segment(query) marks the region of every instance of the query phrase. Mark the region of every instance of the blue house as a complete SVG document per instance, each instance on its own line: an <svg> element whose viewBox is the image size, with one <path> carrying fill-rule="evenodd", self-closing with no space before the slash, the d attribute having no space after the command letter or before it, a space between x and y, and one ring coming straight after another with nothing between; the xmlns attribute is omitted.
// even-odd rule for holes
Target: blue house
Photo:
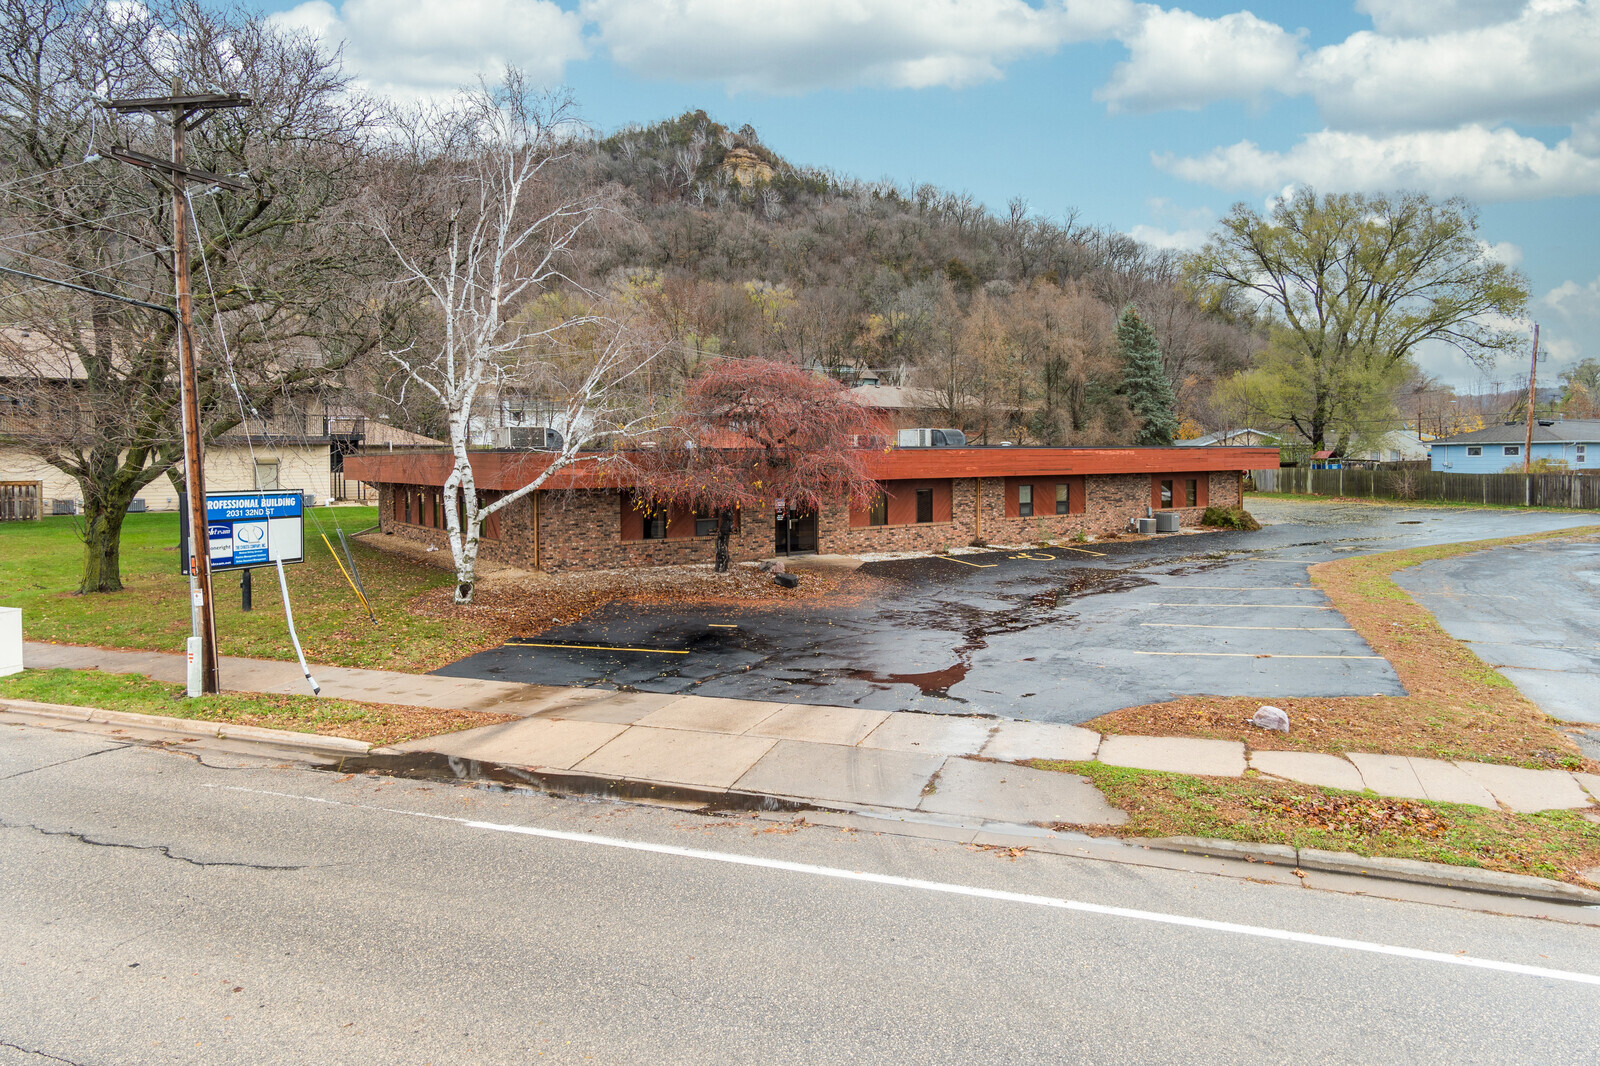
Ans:
<svg viewBox="0 0 1600 1066"><path fill-rule="evenodd" d="M1431 441L1431 470L1456 473L1496 473L1521 471L1526 433L1526 424L1519 421ZM1600 420L1541 420L1533 426L1531 459L1564 462L1571 470L1600 469Z"/></svg>

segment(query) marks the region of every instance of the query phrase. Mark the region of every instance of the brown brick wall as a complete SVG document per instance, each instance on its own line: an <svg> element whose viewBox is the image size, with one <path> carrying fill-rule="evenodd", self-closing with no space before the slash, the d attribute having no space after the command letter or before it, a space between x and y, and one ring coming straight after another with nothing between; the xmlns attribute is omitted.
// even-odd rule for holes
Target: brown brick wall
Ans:
<svg viewBox="0 0 1600 1066"><path fill-rule="evenodd" d="M825 509L818 519L818 549L825 553L850 554L890 551L929 551L966 546L979 536L989 543L1015 544L1067 540L1081 532L1097 535L1126 531L1131 518L1144 516L1151 499L1151 475L1089 475L1083 478L1086 512L1066 515L1042 514L1027 518L1008 517L1005 478L951 480L951 521L852 528L848 508L842 504ZM623 540L622 500L614 490L540 492L538 565L544 570L605 569L714 562L714 538L681 537L664 540ZM500 540L483 539L479 553L486 561L527 569L535 569L532 501L525 498L502 512ZM735 562L772 557L774 545L771 512L745 515L729 544ZM393 485L378 486L382 530L448 551L445 532L394 520ZM1210 473L1206 491L1211 506L1237 506L1242 499L1236 472ZM1177 508L1182 525L1197 525L1203 508ZM975 516L981 499L981 523Z"/></svg>

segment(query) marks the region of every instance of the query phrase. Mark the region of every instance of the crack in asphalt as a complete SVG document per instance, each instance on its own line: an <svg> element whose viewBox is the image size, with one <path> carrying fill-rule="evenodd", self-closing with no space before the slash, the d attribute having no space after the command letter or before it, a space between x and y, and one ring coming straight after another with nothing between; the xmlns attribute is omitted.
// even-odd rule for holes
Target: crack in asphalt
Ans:
<svg viewBox="0 0 1600 1066"><path fill-rule="evenodd" d="M5 776L0 781L8 781L25 775L54 767L65 765L111 751L117 751L132 746L131 744L117 744L112 746L42 766L36 767Z"/></svg>
<svg viewBox="0 0 1600 1066"><path fill-rule="evenodd" d="M231 861L204 861L173 853L169 845L159 844L142 845L95 839L82 832L70 830L54 830L27 823L14 823L0 820L0 828L30 830L45 836L66 836L90 846L157 852L167 858L198 867L234 867L264 871L297 871L312 868L304 865L273 865Z"/></svg>
<svg viewBox="0 0 1600 1066"><path fill-rule="evenodd" d="M28 1047L0 1038L0 1047L10 1047L22 1053L61 1063L66 1063L70 1066L87 1066L87 1064Z"/></svg>

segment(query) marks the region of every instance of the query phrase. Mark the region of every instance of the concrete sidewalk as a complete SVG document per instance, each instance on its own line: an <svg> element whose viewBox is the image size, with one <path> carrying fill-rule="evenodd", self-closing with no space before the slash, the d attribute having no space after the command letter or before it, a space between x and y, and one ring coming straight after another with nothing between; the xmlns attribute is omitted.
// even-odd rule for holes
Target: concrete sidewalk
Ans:
<svg viewBox="0 0 1600 1066"><path fill-rule="evenodd" d="M316 667L325 694L341 698L519 714L522 720L406 742L399 749L627 781L766 795L832 807L867 810L906 819L957 820L977 825L1051 823L1116 826L1126 820L1085 778L1013 765L1031 759L1098 761L1109 766L1238 778L1248 769L1275 778L1356 791L1525 812L1593 807L1600 814L1600 775L1372 754L1336 755L1277 751L1247 752L1245 744L1230 741L1100 734L1074 726L967 717L582 688L559 688L390 672ZM24 658L30 668L66 667L140 673L181 683L184 666L182 656L29 643ZM294 663L225 658L228 687L252 691L303 692L306 684Z"/></svg>

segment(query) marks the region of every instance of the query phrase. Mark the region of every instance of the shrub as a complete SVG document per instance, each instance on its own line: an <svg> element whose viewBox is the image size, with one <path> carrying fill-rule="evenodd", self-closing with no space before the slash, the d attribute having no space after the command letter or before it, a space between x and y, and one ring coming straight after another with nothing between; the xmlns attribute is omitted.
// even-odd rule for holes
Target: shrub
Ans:
<svg viewBox="0 0 1600 1066"><path fill-rule="evenodd" d="M1206 526L1247 531L1260 530L1260 524L1249 512L1240 507L1221 507L1213 506L1207 508L1202 516L1201 524Z"/></svg>

